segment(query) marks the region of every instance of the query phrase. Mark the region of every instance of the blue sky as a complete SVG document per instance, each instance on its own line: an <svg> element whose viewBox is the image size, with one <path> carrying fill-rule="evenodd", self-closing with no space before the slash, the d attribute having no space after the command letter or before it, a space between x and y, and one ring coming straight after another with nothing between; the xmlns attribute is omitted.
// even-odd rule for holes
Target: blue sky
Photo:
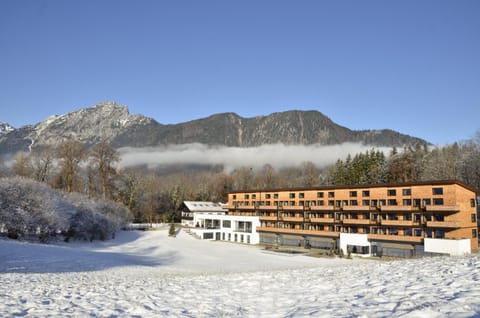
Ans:
<svg viewBox="0 0 480 318"><path fill-rule="evenodd" d="M247 117L294 109L321 111L334 121L352 129L372 129L389 128L439 144L469 139L480 127L480 1L408 1L182 1L90 1L0 0L0 119L17 127L38 122L53 114L61 114L111 99L129 107L130 112L144 114L164 124L183 122L222 112L234 112Z"/></svg>

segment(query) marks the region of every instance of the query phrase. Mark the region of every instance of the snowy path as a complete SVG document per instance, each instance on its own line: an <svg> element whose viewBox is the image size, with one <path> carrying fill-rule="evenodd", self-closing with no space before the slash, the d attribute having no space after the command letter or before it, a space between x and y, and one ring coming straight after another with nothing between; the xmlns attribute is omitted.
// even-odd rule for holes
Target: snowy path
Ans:
<svg viewBox="0 0 480 318"><path fill-rule="evenodd" d="M369 317L401 316L410 317L468 317L480 315L480 259L476 256L457 258L434 258L385 262L375 261L327 259L268 254L255 247L219 242L198 241L182 233L176 239L168 238L165 231L153 232L125 232L112 242L55 246L35 245L0 240L0 316L37 316L162 317L232 317L340 317L362 316Z"/></svg>

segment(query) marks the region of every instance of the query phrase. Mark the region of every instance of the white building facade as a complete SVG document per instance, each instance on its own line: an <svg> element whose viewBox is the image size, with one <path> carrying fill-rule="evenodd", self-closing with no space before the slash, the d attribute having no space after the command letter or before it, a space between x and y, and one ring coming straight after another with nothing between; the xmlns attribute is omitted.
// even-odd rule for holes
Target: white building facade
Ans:
<svg viewBox="0 0 480 318"><path fill-rule="evenodd" d="M200 239L225 241L249 244L259 244L260 240L259 235L255 229L260 226L259 216L226 215L227 209L224 209L221 204L211 202L189 201L185 201L182 210L182 225L188 227L188 231Z"/></svg>

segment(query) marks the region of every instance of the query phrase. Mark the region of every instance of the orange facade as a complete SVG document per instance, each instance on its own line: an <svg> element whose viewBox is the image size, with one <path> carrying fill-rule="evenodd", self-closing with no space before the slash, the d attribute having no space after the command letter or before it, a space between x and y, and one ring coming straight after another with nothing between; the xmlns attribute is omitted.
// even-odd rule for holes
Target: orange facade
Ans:
<svg viewBox="0 0 480 318"><path fill-rule="evenodd" d="M478 251L477 195L475 190L461 183L455 181L425 182L418 183L339 187L323 187L303 189L288 189L240 191L229 193L228 200L228 213L239 215L258 215L262 224L256 230L261 233L286 234L313 237L338 238L341 233L352 233L367 234L369 240L413 244L423 244L423 238L470 239L472 251Z"/></svg>

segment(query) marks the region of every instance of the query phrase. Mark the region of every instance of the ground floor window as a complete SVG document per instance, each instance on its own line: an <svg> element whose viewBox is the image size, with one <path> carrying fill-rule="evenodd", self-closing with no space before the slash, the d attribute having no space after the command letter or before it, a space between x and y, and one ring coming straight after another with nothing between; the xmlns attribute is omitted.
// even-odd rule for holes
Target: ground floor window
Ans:
<svg viewBox="0 0 480 318"><path fill-rule="evenodd" d="M347 245L347 251L349 251L354 254L361 254L366 255L370 253L370 247L368 246L361 246L351 245Z"/></svg>
<svg viewBox="0 0 480 318"><path fill-rule="evenodd" d="M214 238L214 234L211 232L206 232L204 233L203 234L203 239L212 239Z"/></svg>

